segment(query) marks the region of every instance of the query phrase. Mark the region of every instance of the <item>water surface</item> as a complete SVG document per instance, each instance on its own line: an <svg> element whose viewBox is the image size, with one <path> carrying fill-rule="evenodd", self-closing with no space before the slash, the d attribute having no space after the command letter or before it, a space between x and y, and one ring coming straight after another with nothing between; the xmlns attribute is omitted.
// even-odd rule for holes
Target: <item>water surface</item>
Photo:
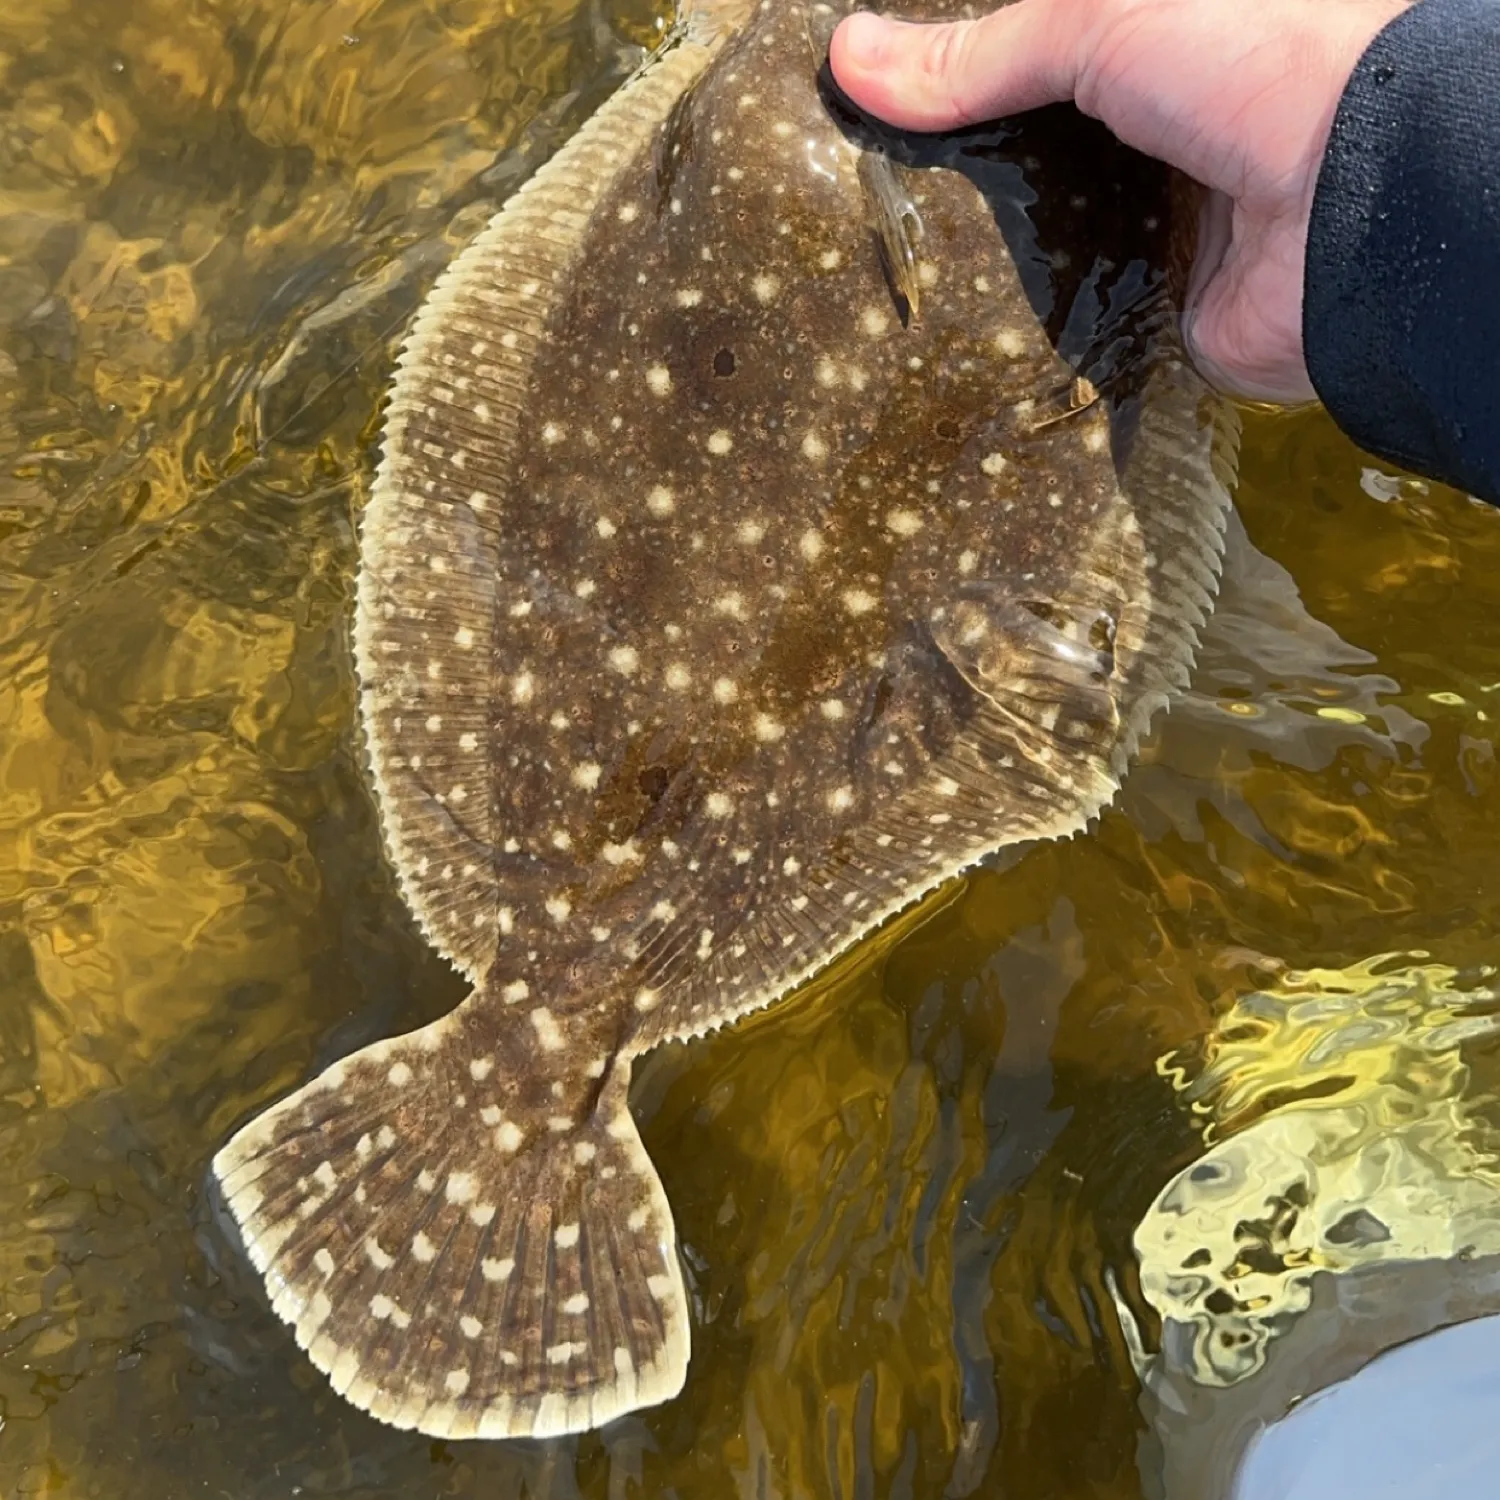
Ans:
<svg viewBox="0 0 1500 1500"><path fill-rule="evenodd" d="M657 21L647 6L547 0L29 0L0 19L0 1493L76 1497L879 1496L1137 1500L1171 1481L1183 1440L1144 1390L1166 1364L1216 1411L1257 1380L1313 1297L1307 1280L1482 1259L1500 1173L1492 1024L1500 702L1500 520L1463 497L1383 471L1316 416L1250 417L1226 590L1190 694L1150 741L1122 799L1093 833L973 877L793 1002L715 1039L655 1056L633 1098L678 1218L694 1304L695 1360L680 1399L587 1436L548 1444L442 1444L384 1429L331 1395L272 1315L206 1193L207 1158L235 1125L342 1052L449 1009L462 983L423 948L395 893L358 763L348 638L357 517L372 471L378 409L402 323L453 251L632 68ZM1409 1204L1448 1206L1469 1229L1441 1240L1401 1218ZM1218 1280L1183 1283L1188 1224ZM1288 1188L1284 1168L1309 1159L1317 1180ZM1235 1182L1231 1212L1197 1190ZM1216 1358L1231 1325L1250 1354Z"/></svg>

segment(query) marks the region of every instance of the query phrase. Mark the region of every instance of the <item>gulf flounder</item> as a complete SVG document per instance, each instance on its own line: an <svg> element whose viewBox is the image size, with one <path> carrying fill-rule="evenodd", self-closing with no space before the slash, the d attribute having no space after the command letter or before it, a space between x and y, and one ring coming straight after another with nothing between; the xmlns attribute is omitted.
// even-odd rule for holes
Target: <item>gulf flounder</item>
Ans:
<svg viewBox="0 0 1500 1500"><path fill-rule="evenodd" d="M356 633L362 709L387 844L407 898L429 938L473 981L472 995L443 1020L353 1054L248 1125L216 1156L215 1170L276 1309L338 1392L384 1421L443 1437L545 1435L583 1429L676 1393L689 1361L689 1323L671 1210L626 1104L632 1058L665 1040L699 1035L780 997L904 906L1000 846L1074 833L1106 804L1149 717L1184 681L1215 584L1231 435L1221 410L1180 358L1164 283L1166 175L1054 119L929 142L880 134L838 104L821 66L835 11L804 0L705 4L451 265L415 322L394 383L379 474L364 522ZM1094 155L1071 173L1101 196L1035 196L1030 182L1083 140Z"/></svg>

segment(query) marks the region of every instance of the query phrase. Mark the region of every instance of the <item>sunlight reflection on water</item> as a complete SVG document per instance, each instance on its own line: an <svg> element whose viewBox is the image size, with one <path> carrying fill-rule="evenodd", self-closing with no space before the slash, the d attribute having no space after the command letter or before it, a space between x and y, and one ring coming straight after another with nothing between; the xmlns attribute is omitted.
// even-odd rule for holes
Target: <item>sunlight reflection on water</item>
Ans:
<svg viewBox="0 0 1500 1500"><path fill-rule="evenodd" d="M696 1356L683 1397L596 1435L548 1445L441 1445L379 1427L334 1398L298 1354L204 1197L206 1158L236 1123L337 1055L448 1009L460 987L411 930L385 868L353 740L347 634L355 532L398 328L454 249L627 72L651 13L469 0L250 4L38 0L0 17L0 1294L0 1491L21 1495L806 1495L1138 1496L1167 1472L1180 1431L1137 1406L1156 1314L1194 1324L1160 1227L1200 1159L1281 1198L1299 1163L1324 1163L1275 1253L1380 1260L1389 1244L1442 1264L1486 1219L1496 1083L1483 993L1495 946L1496 785L1492 723L1500 537L1491 515L1435 488L1385 483L1317 417L1250 420L1238 536L1192 691L1154 736L1118 805L1090 835L973 876L911 931L876 943L801 1000L702 1045L664 1050L642 1074L635 1105L676 1209L694 1298ZM1447 1237L1405 1238L1401 1205L1454 1219ZM1360 1206L1393 1238L1335 1236ZM1217 1275L1240 1252L1203 1226ZM1320 1295L1278 1274L1282 1300Z"/></svg>

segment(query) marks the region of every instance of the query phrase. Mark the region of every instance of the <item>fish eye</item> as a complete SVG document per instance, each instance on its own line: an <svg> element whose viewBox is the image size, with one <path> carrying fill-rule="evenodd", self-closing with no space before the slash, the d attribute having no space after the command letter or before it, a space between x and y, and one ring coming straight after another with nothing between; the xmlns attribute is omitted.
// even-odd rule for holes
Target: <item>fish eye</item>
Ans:
<svg viewBox="0 0 1500 1500"><path fill-rule="evenodd" d="M714 373L720 377L728 377L734 374L736 366L735 356L729 348L721 348L715 355L713 363Z"/></svg>

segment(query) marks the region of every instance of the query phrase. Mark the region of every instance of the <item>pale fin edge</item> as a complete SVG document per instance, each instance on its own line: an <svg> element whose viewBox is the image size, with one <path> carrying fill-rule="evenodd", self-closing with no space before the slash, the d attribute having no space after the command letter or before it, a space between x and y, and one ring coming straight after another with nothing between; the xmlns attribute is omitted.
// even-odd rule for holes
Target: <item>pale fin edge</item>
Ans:
<svg viewBox="0 0 1500 1500"><path fill-rule="evenodd" d="M1127 493L1152 499L1140 507L1143 537L1148 547L1153 606L1139 639L1128 644L1136 657L1132 673L1139 694L1115 755L1114 775L1120 780L1156 716L1188 683L1205 623L1217 596L1231 496L1237 473L1240 420L1233 407L1180 356L1163 364L1150 377L1141 401L1139 427L1121 479Z"/></svg>
<svg viewBox="0 0 1500 1500"><path fill-rule="evenodd" d="M338 1394L384 1423L442 1438L552 1437L596 1427L624 1413L667 1400L682 1388L691 1349L688 1312L670 1206L627 1106L628 1061L615 1064L592 1116L561 1131L512 1107L522 1082L480 1048L515 1019L496 998L472 996L457 1012L413 1033L374 1044L340 1062L240 1130L214 1158L213 1171L275 1310Z"/></svg>
<svg viewBox="0 0 1500 1500"><path fill-rule="evenodd" d="M650 64L607 102L509 202L439 278L403 346L388 408L382 457L364 516L354 631L363 731L386 844L406 901L430 942L473 980L486 971L498 947L498 899L489 865L496 832L488 795L468 797L462 818L443 802L442 787L487 787L492 773L487 727L457 721L489 698L491 649L496 637L496 562L503 537L506 474L516 448L519 411L548 317L562 296L592 212L614 183L618 168L644 147L714 56L714 48L684 41ZM452 669L433 679L397 664L431 655L436 636ZM408 753L415 726L441 722L440 738L422 742L423 766L414 769ZM467 644L461 661L450 644L461 635ZM456 881L452 873L468 865L474 874ZM393 725L408 720L405 739Z"/></svg>
<svg viewBox="0 0 1500 1500"><path fill-rule="evenodd" d="M809 872L804 889L813 895L829 925L794 950L793 962L768 983L747 982L734 943L779 955L784 930L742 932L727 939L710 958L693 963L670 990L664 988L657 1013L632 1046L640 1052L665 1040L692 1040L775 1004L808 982L849 947L1007 846L1075 836L1093 825L1117 794L1127 767L1154 718L1187 683L1203 626L1217 590L1239 438L1238 415L1182 360L1173 358L1153 373L1141 402L1139 424L1120 479L1122 491L1141 500L1138 510L1154 601L1147 617L1133 622L1118 646L1131 654L1126 710L1110 757L1079 757L1071 767L1076 786L1061 798L1040 773L1030 788L1015 780L1023 806L1009 831L993 815L986 825L972 806L967 830L918 873L899 883L880 874L879 860L891 858L879 840L911 839L940 803L933 788L945 778L971 784L1013 737L1015 728L998 713L982 716L972 736L956 745L903 804L859 835L853 859L843 867ZM726 1007L723 996L737 991L744 999Z"/></svg>

